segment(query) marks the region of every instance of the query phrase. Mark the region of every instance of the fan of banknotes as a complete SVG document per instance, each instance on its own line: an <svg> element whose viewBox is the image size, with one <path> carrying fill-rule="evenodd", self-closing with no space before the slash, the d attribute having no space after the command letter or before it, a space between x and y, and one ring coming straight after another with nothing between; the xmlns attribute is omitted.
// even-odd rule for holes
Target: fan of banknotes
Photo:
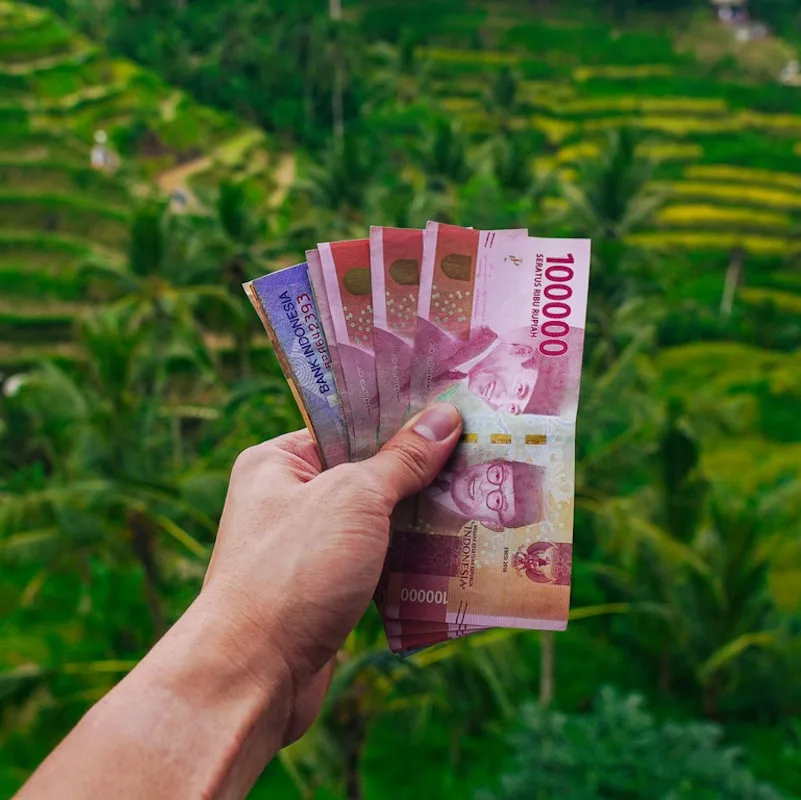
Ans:
<svg viewBox="0 0 801 800"><path fill-rule="evenodd" d="M424 230L371 227L369 238L320 244L306 253L307 262L274 272L244 285L247 294L261 318L326 468L372 456L412 416L434 400L449 400L461 410L465 429L454 456L430 488L396 508L385 566L375 597L392 651L406 653L490 627L563 630L568 619L572 552L575 432L589 276L590 244L587 240L535 238L526 229L487 231L429 222Z"/></svg>

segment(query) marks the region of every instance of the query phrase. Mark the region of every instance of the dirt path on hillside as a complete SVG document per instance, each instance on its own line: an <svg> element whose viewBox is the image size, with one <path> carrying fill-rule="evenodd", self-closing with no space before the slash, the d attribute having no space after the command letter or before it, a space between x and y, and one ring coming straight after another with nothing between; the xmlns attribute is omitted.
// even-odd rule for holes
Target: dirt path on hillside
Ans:
<svg viewBox="0 0 801 800"><path fill-rule="evenodd" d="M274 206L279 205L286 195L289 189L295 181L296 175L296 162L295 157L291 154L287 153L282 155L273 173L273 177L276 183L276 188L270 199L270 203Z"/></svg>
<svg viewBox="0 0 801 800"><path fill-rule="evenodd" d="M244 138L240 136L218 145L210 154L168 169L158 174L155 179L159 190L167 196L179 191L189 196L190 202L194 199L188 185L192 176L211 168L217 160L225 161L226 153L230 159L231 150L242 144ZM296 175L296 160L292 154L284 153L277 157L272 174L276 187L270 199L271 205L279 205L294 182ZM264 166L269 170L269 162Z"/></svg>
<svg viewBox="0 0 801 800"><path fill-rule="evenodd" d="M204 156L164 171L156 176L156 183L163 194L170 195L179 190L188 192L187 184L192 175L210 168L213 162L211 156Z"/></svg>

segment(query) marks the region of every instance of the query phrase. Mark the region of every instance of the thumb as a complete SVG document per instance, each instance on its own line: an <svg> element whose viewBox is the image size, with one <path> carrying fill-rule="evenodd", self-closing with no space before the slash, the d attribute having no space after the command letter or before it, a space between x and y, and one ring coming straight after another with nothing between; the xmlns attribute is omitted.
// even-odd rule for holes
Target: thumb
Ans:
<svg viewBox="0 0 801 800"><path fill-rule="evenodd" d="M412 418L375 456L362 462L358 466L373 485L378 485L393 506L400 500L427 487L440 471L455 447L462 429L461 417L457 408L449 403L437 403Z"/></svg>

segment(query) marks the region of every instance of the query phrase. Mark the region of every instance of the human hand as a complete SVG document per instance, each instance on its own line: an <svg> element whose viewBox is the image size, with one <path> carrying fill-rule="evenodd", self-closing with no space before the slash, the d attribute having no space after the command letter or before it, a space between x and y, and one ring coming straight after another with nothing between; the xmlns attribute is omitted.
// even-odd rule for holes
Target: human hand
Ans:
<svg viewBox="0 0 801 800"><path fill-rule="evenodd" d="M390 514L398 501L425 488L442 468L458 440L462 425L456 407L442 402L419 414L373 458L322 472L316 448L307 431L288 434L244 451L235 462L217 540L200 599L222 625L230 648L257 672L280 659L292 678L294 712L285 737L291 740L302 734L317 714L329 684L334 655L365 611L377 585L387 549Z"/></svg>

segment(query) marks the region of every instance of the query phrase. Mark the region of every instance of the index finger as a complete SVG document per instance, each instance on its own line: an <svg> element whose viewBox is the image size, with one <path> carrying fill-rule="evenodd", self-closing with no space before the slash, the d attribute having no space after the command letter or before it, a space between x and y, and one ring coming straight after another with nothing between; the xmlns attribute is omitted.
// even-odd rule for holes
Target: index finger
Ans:
<svg viewBox="0 0 801 800"><path fill-rule="evenodd" d="M309 430L304 428L300 430L286 433L264 444L300 459L317 473L323 471L323 466L318 447L316 442Z"/></svg>

